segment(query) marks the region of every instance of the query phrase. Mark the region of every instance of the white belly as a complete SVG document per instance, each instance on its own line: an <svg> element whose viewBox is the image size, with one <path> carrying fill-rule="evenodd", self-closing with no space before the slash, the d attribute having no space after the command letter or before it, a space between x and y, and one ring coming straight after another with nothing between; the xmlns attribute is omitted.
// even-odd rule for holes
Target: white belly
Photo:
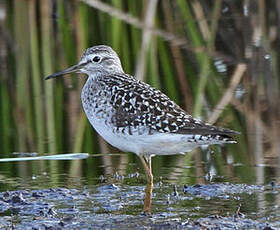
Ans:
<svg viewBox="0 0 280 230"><path fill-rule="evenodd" d="M180 154L191 151L193 149L199 146L200 144L187 141L193 137L193 135L169 134L163 133L159 133L150 135L146 133L141 135L134 132L132 136L127 133L114 133L112 128L105 125L105 122L100 121L96 120L96 121L91 120L92 125L99 135L101 135L108 143L117 148L123 151L127 152L131 152L135 153L139 155L165 155Z"/></svg>

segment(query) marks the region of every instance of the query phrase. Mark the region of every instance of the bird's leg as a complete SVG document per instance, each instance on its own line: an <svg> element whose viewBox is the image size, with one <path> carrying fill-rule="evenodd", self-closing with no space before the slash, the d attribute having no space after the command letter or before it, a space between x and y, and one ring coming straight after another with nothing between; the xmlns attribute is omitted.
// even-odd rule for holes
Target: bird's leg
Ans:
<svg viewBox="0 0 280 230"><path fill-rule="evenodd" d="M153 177L151 163L151 156L149 155L145 156L140 156L140 158L142 162L145 172L147 180L147 183L145 191L144 208L144 213L146 214L150 214L151 212L152 197L153 185Z"/></svg>

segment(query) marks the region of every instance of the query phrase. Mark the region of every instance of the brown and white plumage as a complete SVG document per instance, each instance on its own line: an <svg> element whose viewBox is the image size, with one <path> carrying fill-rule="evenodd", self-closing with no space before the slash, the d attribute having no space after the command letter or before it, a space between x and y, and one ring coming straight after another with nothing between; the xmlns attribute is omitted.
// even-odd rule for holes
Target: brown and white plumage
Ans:
<svg viewBox="0 0 280 230"><path fill-rule="evenodd" d="M119 59L116 53L109 46L96 46L90 48L85 51L78 65L69 68L64 71L54 74L47 78L51 78L72 72L79 72L87 74L89 77L82 91L81 97L84 109L89 120L92 125L101 136L108 142L114 146L124 151L130 151L139 155L166 154L175 154L187 152L201 145L235 143L231 136L238 133L234 131L206 124L188 114L162 92L141 81L137 80L132 76L124 73Z"/></svg>

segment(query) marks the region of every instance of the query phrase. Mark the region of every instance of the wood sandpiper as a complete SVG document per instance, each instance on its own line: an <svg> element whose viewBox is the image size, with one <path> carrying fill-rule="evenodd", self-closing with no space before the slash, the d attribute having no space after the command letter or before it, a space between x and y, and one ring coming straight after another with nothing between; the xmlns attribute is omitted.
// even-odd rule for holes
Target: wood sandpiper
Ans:
<svg viewBox="0 0 280 230"><path fill-rule="evenodd" d="M236 132L228 129L217 127L204 123L188 114L162 92L139 80L128 74L124 73L119 57L111 47L103 45L99 45L87 49L82 56L78 64L57 73L50 75L46 79L57 77L71 73L82 73L89 76L82 90L81 96L83 107L89 121L96 131L109 143L113 146L125 152L132 152L138 155L143 163L147 179L152 189L153 179L151 164L151 155L167 155L185 153L190 151L197 147L204 145L230 143L235 143L232 137ZM143 211L149 211L150 207Z"/></svg>

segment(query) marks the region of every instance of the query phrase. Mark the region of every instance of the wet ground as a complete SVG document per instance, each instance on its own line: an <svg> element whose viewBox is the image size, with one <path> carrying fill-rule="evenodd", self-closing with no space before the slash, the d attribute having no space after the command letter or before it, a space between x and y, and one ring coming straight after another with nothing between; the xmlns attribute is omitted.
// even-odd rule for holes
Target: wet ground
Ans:
<svg viewBox="0 0 280 230"><path fill-rule="evenodd" d="M155 185L152 204L152 215L146 215L142 214L145 185L145 179L138 161L134 161L134 156L130 155L126 164L126 170L114 167L108 164L99 165L100 173L89 177L75 173L79 168L78 164L89 165L82 170L89 170L97 165L92 165L90 160L104 160L102 156L96 157L91 156L87 159L67 161L38 161L1 163L0 191L0 229L184 229L188 228L197 229L280 229L280 210L279 206L280 186L273 177L269 178L271 182L260 184L245 184L228 174L220 175L210 171L202 177L196 177L193 173L187 174L182 171L196 169L192 161L185 165L175 168L172 164L167 167L162 167L162 171L155 176ZM25 167L35 168L30 175L10 175L11 170ZM258 167L252 166L257 172L259 168L265 171L275 170L275 168L263 165ZM232 170L248 170L247 166L238 165L232 166ZM111 155L112 162L120 161L125 154L118 156ZM202 162L202 168L210 167L210 163ZM55 170L53 164L58 164L57 169L64 168L64 173L59 170ZM103 173L111 170L115 173Z"/></svg>

